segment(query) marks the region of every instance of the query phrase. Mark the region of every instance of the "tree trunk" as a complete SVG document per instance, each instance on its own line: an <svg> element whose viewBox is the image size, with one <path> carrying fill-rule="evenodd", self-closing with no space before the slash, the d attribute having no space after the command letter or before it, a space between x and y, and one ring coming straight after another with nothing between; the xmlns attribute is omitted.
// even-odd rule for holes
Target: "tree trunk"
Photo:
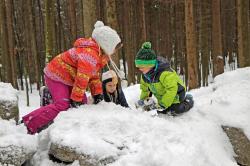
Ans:
<svg viewBox="0 0 250 166"><path fill-rule="evenodd" d="M28 18L29 24L28 22L30 38L28 39L30 43L31 49L31 54L34 58L35 75L37 86L38 91L40 88L41 77L40 70L40 62L39 57L37 52L36 37L35 28L34 23L35 23L33 19L32 6L32 0L26 0L27 5L26 5L28 13Z"/></svg>
<svg viewBox="0 0 250 166"><path fill-rule="evenodd" d="M238 39L238 51L239 67L243 67L250 66L250 60L249 39L249 34L248 23L249 11L248 13L249 7L249 1L247 0L237 0L237 21Z"/></svg>
<svg viewBox="0 0 250 166"><path fill-rule="evenodd" d="M7 37L8 47L8 54L10 57L11 70L12 76L12 84L14 88L18 89L16 70L16 55L14 53L14 36L13 19L13 1L11 0L6 0L6 17L7 29L8 39Z"/></svg>
<svg viewBox="0 0 250 166"><path fill-rule="evenodd" d="M139 38L139 45L138 43L139 49L141 45L145 40L146 42L146 30L145 15L145 9L144 0L138 0L137 4L138 3L139 10L138 8L139 12L138 10L138 18L139 18L138 22L139 28L138 26Z"/></svg>
<svg viewBox="0 0 250 166"><path fill-rule="evenodd" d="M45 82L43 74L43 70L45 66L45 56L46 58L45 49L45 42L44 25L44 20L41 4L40 0L37 0L38 12L39 23L37 24L38 26L38 30L39 36L38 34L37 44L39 51L38 53L40 62L40 72L42 80L42 84L45 85ZM60 52L60 47L58 47L58 48ZM58 39L61 41L61 38ZM39 43L41 42L42 44ZM60 29L61 31L61 28Z"/></svg>
<svg viewBox="0 0 250 166"><path fill-rule="evenodd" d="M2 70L4 78L3 80L8 81L6 82L12 83L12 74L11 70L10 57L8 53L8 42L5 41L8 41L7 28L6 23L6 19L5 2L6 1L2 0L0 2L0 20L0 24L1 30L0 28L1 36L1 44L2 62Z"/></svg>
<svg viewBox="0 0 250 166"><path fill-rule="evenodd" d="M58 40L57 45L58 45L57 47L59 52L62 52L64 49L63 40L62 33L63 29L62 26L63 28L61 13L61 7L60 0L57 0L56 5L57 3L56 8L56 18L58 19L57 22L57 27L58 27L56 32L57 34L57 42Z"/></svg>
<svg viewBox="0 0 250 166"><path fill-rule="evenodd" d="M79 37L83 37L84 35L84 27L83 29L84 25L83 21L84 23L83 8L83 4L82 0L76 0L76 14L77 22L76 20L77 28L77 38Z"/></svg>
<svg viewBox="0 0 250 166"><path fill-rule="evenodd" d="M222 52L222 41L221 22L221 13L220 8L221 10L220 1L221 0L212 0L212 49L213 67L213 77L214 77L224 72L224 62Z"/></svg>
<svg viewBox="0 0 250 166"><path fill-rule="evenodd" d="M224 60L225 58L225 57L229 56L229 64L233 64L234 62L233 54L236 53L237 53L237 31L236 4L236 0L228 0L224 1L221 1L221 18L222 36L222 53Z"/></svg>
<svg viewBox="0 0 250 166"><path fill-rule="evenodd" d="M83 0L83 8L84 24L84 31L85 37L91 37L93 29L94 29L94 25L97 19L97 13L96 15L97 11L96 13L97 8L96 4L96 0Z"/></svg>
<svg viewBox="0 0 250 166"><path fill-rule="evenodd" d="M70 26L70 30L71 34L70 39L71 37L71 43L72 43L76 40L77 36L77 30L76 17L75 2L75 0L69 0L71 1L67 1L68 7L69 18Z"/></svg>
<svg viewBox="0 0 250 166"><path fill-rule="evenodd" d="M55 28L54 11L54 1L52 0L45 0L45 37L46 55L46 63L48 63L55 55L55 35Z"/></svg>
<svg viewBox="0 0 250 166"><path fill-rule="evenodd" d="M201 56L201 69L202 86L207 86L208 84L208 80L209 68L208 68L210 52L210 41L211 31L210 27L211 23L210 24L211 19L210 0L202 0L200 4L200 20L200 31L199 36L200 34L200 39L199 44L200 42L200 48L199 53Z"/></svg>
<svg viewBox="0 0 250 166"><path fill-rule="evenodd" d="M132 39L132 29L131 20L132 22L131 15L131 0L124 0L123 3L123 21L124 37L123 42L124 40L124 46L125 54L127 62L128 68L128 78L127 76L128 81L128 85L129 85L135 82L135 72L134 61L133 57L134 57L131 49L133 46L131 41Z"/></svg>
<svg viewBox="0 0 250 166"><path fill-rule="evenodd" d="M187 65L188 73L188 85L189 89L193 89L198 87L198 78L197 71L198 73L197 59L196 40L195 30L194 19L193 4L193 0L185 0L185 16L186 34L187 57L187 61L188 67Z"/></svg>
<svg viewBox="0 0 250 166"><path fill-rule="evenodd" d="M172 3L168 3L167 6L166 10L165 8L166 12L165 10L166 14L166 19L165 17L166 21L165 19L167 25L165 30L166 32L166 56L165 54L166 58L170 61L168 62L171 62L172 54L173 50L172 52L172 35L171 20L171 13Z"/></svg>
<svg viewBox="0 0 250 166"><path fill-rule="evenodd" d="M106 24L117 31L118 33L119 31L118 22L116 8L116 0L106 0L105 3L105 16ZM120 58L117 52L116 55L112 56L112 58L115 63L118 67L119 69L120 65Z"/></svg>

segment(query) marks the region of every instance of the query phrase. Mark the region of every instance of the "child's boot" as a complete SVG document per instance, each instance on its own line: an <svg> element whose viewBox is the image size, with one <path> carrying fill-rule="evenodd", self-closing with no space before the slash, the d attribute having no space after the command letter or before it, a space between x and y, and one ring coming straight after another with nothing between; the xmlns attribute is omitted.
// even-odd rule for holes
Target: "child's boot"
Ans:
<svg viewBox="0 0 250 166"><path fill-rule="evenodd" d="M184 102L184 103L186 107L186 111L190 110L193 106L194 104L193 96L190 94L186 94L186 96Z"/></svg>
<svg viewBox="0 0 250 166"><path fill-rule="evenodd" d="M52 97L49 91L48 87L44 86L43 85L40 89L39 93L40 95L40 106L44 106L48 105L52 103Z"/></svg>

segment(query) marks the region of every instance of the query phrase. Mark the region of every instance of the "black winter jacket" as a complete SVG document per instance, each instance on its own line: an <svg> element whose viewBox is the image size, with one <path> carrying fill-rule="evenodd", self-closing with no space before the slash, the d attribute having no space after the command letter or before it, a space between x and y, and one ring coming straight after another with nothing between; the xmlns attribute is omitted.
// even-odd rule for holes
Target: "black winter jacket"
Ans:
<svg viewBox="0 0 250 166"><path fill-rule="evenodd" d="M105 103L106 102L115 102L113 103L118 104L124 107L129 107L124 94L121 88L120 90L117 85L116 91L112 94L107 93L106 88L106 83L104 83L102 84L103 88L103 93Z"/></svg>

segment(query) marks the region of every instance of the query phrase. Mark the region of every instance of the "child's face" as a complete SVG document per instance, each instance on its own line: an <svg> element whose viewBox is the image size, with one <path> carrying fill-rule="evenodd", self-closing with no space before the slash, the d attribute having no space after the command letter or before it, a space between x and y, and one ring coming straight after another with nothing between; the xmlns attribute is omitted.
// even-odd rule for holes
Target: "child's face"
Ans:
<svg viewBox="0 0 250 166"><path fill-rule="evenodd" d="M114 93L116 90L116 86L118 85L112 82L108 82L107 84L106 82L106 91L109 93Z"/></svg>
<svg viewBox="0 0 250 166"><path fill-rule="evenodd" d="M145 74L150 71L151 67L139 67L138 69L144 74Z"/></svg>

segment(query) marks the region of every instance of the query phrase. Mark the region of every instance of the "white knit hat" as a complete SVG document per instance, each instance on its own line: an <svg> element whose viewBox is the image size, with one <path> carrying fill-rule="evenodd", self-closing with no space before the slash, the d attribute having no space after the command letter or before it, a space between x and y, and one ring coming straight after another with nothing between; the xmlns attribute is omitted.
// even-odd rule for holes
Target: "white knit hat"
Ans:
<svg viewBox="0 0 250 166"><path fill-rule="evenodd" d="M118 80L117 76L115 72L116 71L111 70L107 70L109 71L103 73L102 76L102 81L109 80L107 79L112 79L112 81L113 83L117 84Z"/></svg>
<svg viewBox="0 0 250 166"><path fill-rule="evenodd" d="M121 40L119 36L116 31L108 26L104 26L104 23L101 21L97 21L94 26L95 27L92 33L92 38L97 42L107 55L110 55L114 53L115 48L121 41Z"/></svg>

